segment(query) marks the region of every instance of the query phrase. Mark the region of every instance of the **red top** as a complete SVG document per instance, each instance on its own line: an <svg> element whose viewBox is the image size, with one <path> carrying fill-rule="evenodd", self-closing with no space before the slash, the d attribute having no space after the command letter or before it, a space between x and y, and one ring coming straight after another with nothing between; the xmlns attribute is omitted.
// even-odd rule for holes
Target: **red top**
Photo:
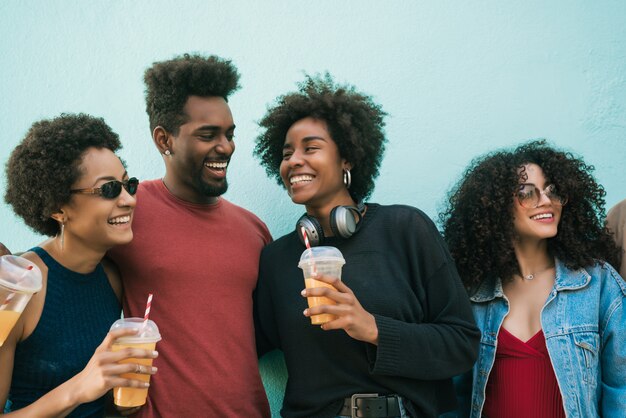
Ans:
<svg viewBox="0 0 626 418"><path fill-rule="evenodd" d="M270 416L269 406L259 373L253 325L252 294L257 282L259 256L262 248L272 239L266 227L255 215L221 198L214 206L184 202L171 195L160 180L141 182L137 191L138 201L132 227L135 236L130 244L117 247L109 253L121 271L125 291L124 315L143 317L148 293L154 293L150 316L159 328L163 339L155 346L160 355L153 361L159 372L151 378L147 404L133 417L196 417L257 418Z"/></svg>
<svg viewBox="0 0 626 418"><path fill-rule="evenodd" d="M496 358L487 383L483 417L492 418L506 417L511 418L565 418L562 398L546 346L544 335L542 329L524 343L501 326L499 334Z"/></svg>

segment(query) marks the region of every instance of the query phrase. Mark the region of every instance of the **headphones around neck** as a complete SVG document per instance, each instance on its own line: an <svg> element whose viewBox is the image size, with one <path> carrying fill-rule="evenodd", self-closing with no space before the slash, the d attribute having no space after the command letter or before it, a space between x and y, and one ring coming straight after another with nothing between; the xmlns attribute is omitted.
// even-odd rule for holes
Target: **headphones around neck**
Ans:
<svg viewBox="0 0 626 418"><path fill-rule="evenodd" d="M361 221L365 210L365 204L361 203L356 206L337 206L330 211L330 225L333 235L346 239L353 235L359 230ZM301 228L304 228L311 246L318 246L323 245L325 238L322 226L316 218L305 213L298 220L296 224L296 234L304 245L304 238L301 232ZM355 214L357 218L355 221Z"/></svg>

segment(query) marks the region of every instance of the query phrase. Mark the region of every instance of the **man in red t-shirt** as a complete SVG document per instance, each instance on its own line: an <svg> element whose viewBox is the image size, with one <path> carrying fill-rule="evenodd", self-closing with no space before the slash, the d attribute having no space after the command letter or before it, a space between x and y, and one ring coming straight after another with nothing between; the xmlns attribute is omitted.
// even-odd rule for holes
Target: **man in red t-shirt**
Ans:
<svg viewBox="0 0 626 418"><path fill-rule="evenodd" d="M138 203L133 220L134 239L131 243L111 250L109 255L119 267L124 285L124 316L142 317L148 293L154 294L151 316L158 326L163 339L156 345L160 355L154 362L159 372L152 377L147 403L138 412L138 417L182 417L201 416L238 417L269 417L270 411L259 373L254 341L252 294L256 284L260 251L271 239L268 229L256 216L220 197L227 190L226 171L235 147L233 139L235 127L227 99L238 87L239 74L232 62L213 56L186 55L155 64L145 72L147 110L153 141L165 161L164 178L140 183L137 195Z"/></svg>

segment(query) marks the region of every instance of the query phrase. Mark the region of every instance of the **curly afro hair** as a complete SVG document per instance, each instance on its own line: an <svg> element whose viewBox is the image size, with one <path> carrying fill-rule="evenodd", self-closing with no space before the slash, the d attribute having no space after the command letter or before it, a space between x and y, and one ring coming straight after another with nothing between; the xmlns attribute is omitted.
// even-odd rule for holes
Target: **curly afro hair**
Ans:
<svg viewBox="0 0 626 418"><path fill-rule="evenodd" d="M596 182L591 173L595 168L571 154L550 147L545 140L536 140L521 145L512 151L500 150L473 160L461 179L450 193L446 210L439 216L443 229L443 233L462 279L468 289L475 290L485 280L497 277L504 281L511 280L514 274L520 273L513 247L513 243L517 236L513 224L513 196L518 185L528 179L523 165L533 163L541 167L548 182L553 183L561 196L568 198L568 202L563 208L557 235L548 239L548 250L569 268L575 269L593 264L597 261L607 261L613 265L619 265L620 253L603 223L605 215L604 188Z"/></svg>
<svg viewBox="0 0 626 418"><path fill-rule="evenodd" d="M229 95L238 89L240 76L237 69L231 61L222 59L216 56L207 56L185 54L171 60L155 63L145 72L144 79L146 87L146 110L149 116L151 132L158 125L177 136L179 127L186 122L188 117L184 112L184 107L189 96L214 97L221 97L227 100Z"/></svg>
<svg viewBox="0 0 626 418"><path fill-rule="evenodd" d="M71 197L70 188L78 181L82 174L81 167L83 152L92 147L100 149L105 148L115 152L121 148L118 135L112 131L103 119L84 114L63 114L51 120L43 120L34 123L23 140L12 152L6 166L7 186L5 201L12 206L15 213L24 219L25 223L37 232L49 236L55 236L59 230L58 223L50 217L54 213L58 212L61 206L69 202Z"/></svg>
<svg viewBox="0 0 626 418"><path fill-rule="evenodd" d="M306 76L305 81L298 84L298 91L286 94L277 98L274 106L269 109L258 125L266 130L257 137L254 153L260 160L268 175L275 178L279 185L283 185L280 175L280 165L283 158L283 147L287 132L292 125L303 118L310 117L325 121L328 127L330 135L337 145L341 157L351 163L352 184L349 190L351 197L358 203L369 197L374 188L374 179L379 175L379 168L385 148L384 118L386 114L379 105L375 104L370 96L357 92L353 86L335 84L330 74L325 72L324 76Z"/></svg>

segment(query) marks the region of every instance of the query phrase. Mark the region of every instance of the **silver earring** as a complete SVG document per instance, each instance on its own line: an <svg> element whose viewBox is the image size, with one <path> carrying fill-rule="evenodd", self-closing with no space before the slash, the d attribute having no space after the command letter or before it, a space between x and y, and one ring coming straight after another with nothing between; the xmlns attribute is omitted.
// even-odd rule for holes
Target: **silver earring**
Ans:
<svg viewBox="0 0 626 418"><path fill-rule="evenodd" d="M343 172L343 182L347 189L349 189L351 185L351 174L349 169L344 169Z"/></svg>
<svg viewBox="0 0 626 418"><path fill-rule="evenodd" d="M64 227L65 221L62 221L60 231L60 243L61 251L63 251L64 247Z"/></svg>
<svg viewBox="0 0 626 418"><path fill-rule="evenodd" d="M166 149L164 153L166 156L170 156L171 154L170 150L168 149Z"/></svg>

